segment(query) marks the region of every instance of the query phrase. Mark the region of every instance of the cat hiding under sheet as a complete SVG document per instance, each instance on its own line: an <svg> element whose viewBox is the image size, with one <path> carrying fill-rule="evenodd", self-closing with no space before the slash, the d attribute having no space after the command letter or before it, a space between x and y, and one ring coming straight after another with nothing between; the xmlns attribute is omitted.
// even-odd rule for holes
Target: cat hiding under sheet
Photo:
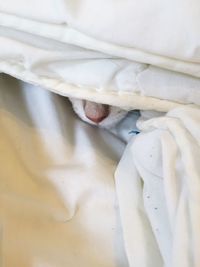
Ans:
<svg viewBox="0 0 200 267"><path fill-rule="evenodd" d="M126 116L128 112L120 108L108 105L97 103L91 101L79 99L71 98L69 98L72 104L74 110L79 117L83 120L93 125L94 125L105 128L109 128L115 125L122 120Z"/></svg>

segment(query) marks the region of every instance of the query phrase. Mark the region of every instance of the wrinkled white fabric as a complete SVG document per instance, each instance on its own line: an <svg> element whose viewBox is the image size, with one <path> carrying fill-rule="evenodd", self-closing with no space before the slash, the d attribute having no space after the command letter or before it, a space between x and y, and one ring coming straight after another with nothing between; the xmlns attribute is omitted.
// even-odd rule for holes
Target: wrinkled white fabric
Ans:
<svg viewBox="0 0 200 267"><path fill-rule="evenodd" d="M200 219L199 201L200 121L199 109L200 101L200 37L199 33L200 19L199 13L200 5L199 0L170 0L166 1L150 0L30 0L0 1L0 72L6 73L18 78L18 81L4 75L0 75L0 186L1 190L0 213L0 265L8 267L20 266L85 267L198 267L200 261L198 252L200 245L199 223ZM114 172L124 150L125 143L129 138L125 129L131 129L132 120L126 120L110 133L96 129L77 120L65 100L49 92L49 90L65 96L81 98L121 107L127 110L137 109L145 110L138 125L142 133L130 141L124 153L116 172L116 189L114 182ZM168 112L166 116L161 112Z"/></svg>
<svg viewBox="0 0 200 267"><path fill-rule="evenodd" d="M200 130L199 126L200 118L200 110L196 107L183 107L171 111L165 117L161 117L139 122L138 127L144 132L130 142L118 167L116 173L116 182L127 253L130 262L130 266L155 267L165 266L168 267L195 267L199 266L200 258L199 254L200 238L200 231L199 227L200 215L200 169L199 165L200 157Z"/></svg>
<svg viewBox="0 0 200 267"><path fill-rule="evenodd" d="M200 57L199 50L199 0L173 0L162 2L155 0L120 0L116 1L96 0L53 0L40 2L34 0L30 0L28 6L24 0L9 0L0 3L0 9L2 12L0 24L14 28L30 32L39 34L59 40L63 40L67 42L80 43L85 47L89 47L96 50L104 50L105 52L145 63L154 64L176 70L193 73L199 76L199 61Z"/></svg>
<svg viewBox="0 0 200 267"><path fill-rule="evenodd" d="M105 131L89 125L79 120L73 112L70 104L66 99L40 88L35 87L5 76L1 75L0 92L0 222L0 266L5 267L13 267L17 266L24 267L75 267L79 266L90 267L129 267L124 252L122 234L114 183L114 171L124 149L124 142Z"/></svg>
<svg viewBox="0 0 200 267"><path fill-rule="evenodd" d="M77 1L67 0L60 0L43 1L41 6L38 1L30 0L28 6L24 0L10 0L0 4L0 71L10 74L28 82L41 85L60 94L72 97L76 97L119 106L128 109L153 109L166 112L182 104L200 104L199 90L200 86L199 43L199 33L198 29L199 19L198 13L199 3L193 0L192 5L189 0L179 1L170 1L161 4L156 0L149 1L145 0L139 1L122 0L118 1L81 0Z"/></svg>

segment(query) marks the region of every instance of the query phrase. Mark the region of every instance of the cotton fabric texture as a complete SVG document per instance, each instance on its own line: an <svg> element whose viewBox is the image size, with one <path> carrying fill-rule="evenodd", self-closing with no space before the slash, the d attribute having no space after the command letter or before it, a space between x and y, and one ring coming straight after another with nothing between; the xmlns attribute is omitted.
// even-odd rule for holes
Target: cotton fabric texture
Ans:
<svg viewBox="0 0 200 267"><path fill-rule="evenodd" d="M173 0L166 1L148 0L45 0L41 1L35 0L9 0L0 2L0 181L1 186L0 203L0 265L8 267L41 267L75 267L84 266L91 267L199 267L200 232L199 228L200 214L199 206L200 190L199 179L200 141L200 52L199 45L200 3L196 0ZM135 122L130 118L111 132L95 128L82 122L75 116L67 99L58 95L80 98L120 107L127 110L140 109L142 114L137 124L141 134L127 138L127 133Z"/></svg>

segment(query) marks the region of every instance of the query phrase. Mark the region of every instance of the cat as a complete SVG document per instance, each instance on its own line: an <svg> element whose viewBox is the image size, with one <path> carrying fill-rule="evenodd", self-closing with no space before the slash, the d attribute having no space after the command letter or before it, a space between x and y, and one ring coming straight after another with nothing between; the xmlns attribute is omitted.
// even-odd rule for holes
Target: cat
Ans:
<svg viewBox="0 0 200 267"><path fill-rule="evenodd" d="M73 109L78 116L84 121L90 124L98 126L104 128L109 128L113 127L124 118L125 118L128 112L118 107L103 104L97 103L91 101L79 99L71 98L69 98L72 104Z"/></svg>

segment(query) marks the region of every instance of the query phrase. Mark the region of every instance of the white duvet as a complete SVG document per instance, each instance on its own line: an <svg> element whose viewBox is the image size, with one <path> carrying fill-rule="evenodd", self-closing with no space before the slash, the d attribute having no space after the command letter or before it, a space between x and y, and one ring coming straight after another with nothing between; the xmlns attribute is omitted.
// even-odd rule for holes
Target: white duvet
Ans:
<svg viewBox="0 0 200 267"><path fill-rule="evenodd" d="M0 72L12 75L20 80L1 74L0 82L0 182L1 186L0 203L0 266L13 267L50 267L91 267L198 267L200 263L199 253L200 243L200 186L199 181L200 141L200 51L199 47L200 3L196 0L176 0L172 1L142 0L109 1L99 0L29 0L28 5L26 0L0 0ZM134 109L159 111L167 113L157 117L148 112L143 114L137 125L142 133L131 138L127 145L120 138L135 123L127 117L127 127L116 129L117 135L90 126L78 120L73 113L67 100L56 94L81 98L118 106L128 110Z"/></svg>

